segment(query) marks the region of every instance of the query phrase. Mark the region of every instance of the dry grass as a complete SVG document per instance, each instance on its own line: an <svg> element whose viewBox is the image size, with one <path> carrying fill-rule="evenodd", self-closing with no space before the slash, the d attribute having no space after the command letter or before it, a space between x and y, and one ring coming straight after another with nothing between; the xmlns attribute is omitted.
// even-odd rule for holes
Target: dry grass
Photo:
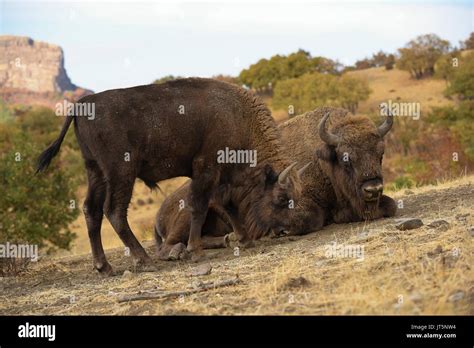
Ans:
<svg viewBox="0 0 474 348"><path fill-rule="evenodd" d="M197 265L190 262L157 262L160 272L128 274L104 279L93 273L89 255L42 260L20 276L0 279L0 314L106 314L129 315L178 314L325 314L474 314L473 234L471 230L474 225L474 176L426 188L415 189L409 194L399 192L394 195L405 204L396 217L419 217L426 225L411 231L399 231L394 227L395 219L384 219L370 222L326 226L323 230L301 237L259 240L256 247L240 251L238 256L230 249L206 251L213 269L210 275L195 277L190 276L190 270ZM124 303L116 302L119 295L137 293L141 291L171 291L184 290L199 281L208 282L233 278L237 273L243 282L235 286L215 289L181 298L153 300ZM338 245L363 247L363 261L350 257L326 257L327 247L335 241ZM131 267L131 260L123 254L123 248L107 251L109 260L120 274ZM449 229L428 228L427 223L440 218L449 222ZM153 255L152 242L146 242L149 252Z"/></svg>
<svg viewBox="0 0 474 348"><path fill-rule="evenodd" d="M367 81L372 91L368 100L360 103L358 112L363 114L378 111L380 103L390 99L394 101L398 100L412 102L419 102L421 107L422 113L428 111L433 107L437 107L452 104L452 101L444 97L443 93L446 88L446 84L444 80L431 78L416 80L411 78L408 72L395 69L387 71L383 66L379 68L374 68L350 72L347 74Z"/></svg>

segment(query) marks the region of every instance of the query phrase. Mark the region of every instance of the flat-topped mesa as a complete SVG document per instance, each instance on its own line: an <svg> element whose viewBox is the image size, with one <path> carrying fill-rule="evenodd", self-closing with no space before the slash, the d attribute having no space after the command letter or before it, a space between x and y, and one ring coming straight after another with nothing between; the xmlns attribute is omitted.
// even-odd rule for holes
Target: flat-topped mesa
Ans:
<svg viewBox="0 0 474 348"><path fill-rule="evenodd" d="M34 40L28 37L24 37L5 35L7 36L0 36L0 89L14 89L42 93L46 92L61 93L68 91L74 91L78 89L71 81L67 75L64 65L64 55L61 47L51 44Z"/></svg>

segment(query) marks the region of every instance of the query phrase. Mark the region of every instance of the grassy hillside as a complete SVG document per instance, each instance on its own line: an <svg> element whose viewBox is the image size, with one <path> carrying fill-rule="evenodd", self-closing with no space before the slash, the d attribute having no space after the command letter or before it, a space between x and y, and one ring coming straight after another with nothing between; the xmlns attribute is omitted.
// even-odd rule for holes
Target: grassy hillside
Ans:
<svg viewBox="0 0 474 348"><path fill-rule="evenodd" d="M431 78L416 80L411 78L408 72L395 69L387 70L383 67L378 68L374 68L349 72L349 75L368 81L370 87L372 91L368 100L360 103L358 112L367 114L379 111L379 104L390 99L394 101L406 101L419 102L421 107L421 112L428 112L433 107L445 106L454 103L442 94L446 88L446 84L444 80Z"/></svg>
<svg viewBox="0 0 474 348"><path fill-rule="evenodd" d="M474 180L472 176L434 186L428 186L410 191L403 190L395 193L395 199L403 201L403 207L396 218L384 219L363 223L332 225L308 236L260 240L254 248L242 249L238 255L231 248L208 251L209 261L213 269L209 275L191 276L192 270L201 265L186 261L173 262L157 261L159 272L133 274L125 271L131 268L131 259L124 255L123 247L107 252L109 259L120 275L105 279L93 272L90 254L40 261L19 277L0 279L0 314L152 315L161 314L350 314L439 314L474 315L473 272ZM234 278L237 274L242 283L180 297L119 303L118 299L123 295L187 290L199 287L201 283L217 282ZM356 258L347 256L328 257L327 250L334 243L339 246L356 246L364 252ZM423 220L424 226L410 231L400 231L394 227L399 217L415 217ZM428 224L441 218L446 222L437 227ZM154 256L154 246L148 241L147 250Z"/></svg>

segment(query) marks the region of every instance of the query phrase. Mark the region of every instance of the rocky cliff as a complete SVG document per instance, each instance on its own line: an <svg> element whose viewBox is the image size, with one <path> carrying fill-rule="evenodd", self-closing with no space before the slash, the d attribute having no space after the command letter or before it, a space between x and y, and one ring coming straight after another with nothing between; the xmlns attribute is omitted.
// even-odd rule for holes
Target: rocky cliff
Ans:
<svg viewBox="0 0 474 348"><path fill-rule="evenodd" d="M70 95L80 96L91 92L83 89L82 89L73 84L67 75L64 65L64 55L62 50L59 46L43 42L35 41L29 37L9 36L0 36L0 93L5 100L11 101L13 95L17 99L22 95L21 102L25 102L24 99L38 99L38 95L44 97L66 93Z"/></svg>

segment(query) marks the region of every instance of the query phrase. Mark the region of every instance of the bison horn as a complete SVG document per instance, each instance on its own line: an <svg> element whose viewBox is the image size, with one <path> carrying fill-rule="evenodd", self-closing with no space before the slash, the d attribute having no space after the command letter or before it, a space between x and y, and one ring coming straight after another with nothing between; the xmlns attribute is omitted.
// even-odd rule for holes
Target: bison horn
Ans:
<svg viewBox="0 0 474 348"><path fill-rule="evenodd" d="M278 182L281 184L285 184L288 177L289 173L292 168L296 166L297 162L294 162L287 167L279 174L278 178Z"/></svg>
<svg viewBox="0 0 474 348"><path fill-rule="evenodd" d="M389 132L393 125L393 115L389 112L387 117L383 124L381 124L378 128L378 132L381 137L383 137Z"/></svg>
<svg viewBox="0 0 474 348"><path fill-rule="evenodd" d="M329 145L336 146L340 143L341 139L339 136L332 134L326 130L326 122L329 117L330 113L328 111L324 116L320 122L319 127L319 135L321 139L322 140Z"/></svg>
<svg viewBox="0 0 474 348"><path fill-rule="evenodd" d="M305 170L309 167L312 162L309 162L297 171L298 176L301 177Z"/></svg>

